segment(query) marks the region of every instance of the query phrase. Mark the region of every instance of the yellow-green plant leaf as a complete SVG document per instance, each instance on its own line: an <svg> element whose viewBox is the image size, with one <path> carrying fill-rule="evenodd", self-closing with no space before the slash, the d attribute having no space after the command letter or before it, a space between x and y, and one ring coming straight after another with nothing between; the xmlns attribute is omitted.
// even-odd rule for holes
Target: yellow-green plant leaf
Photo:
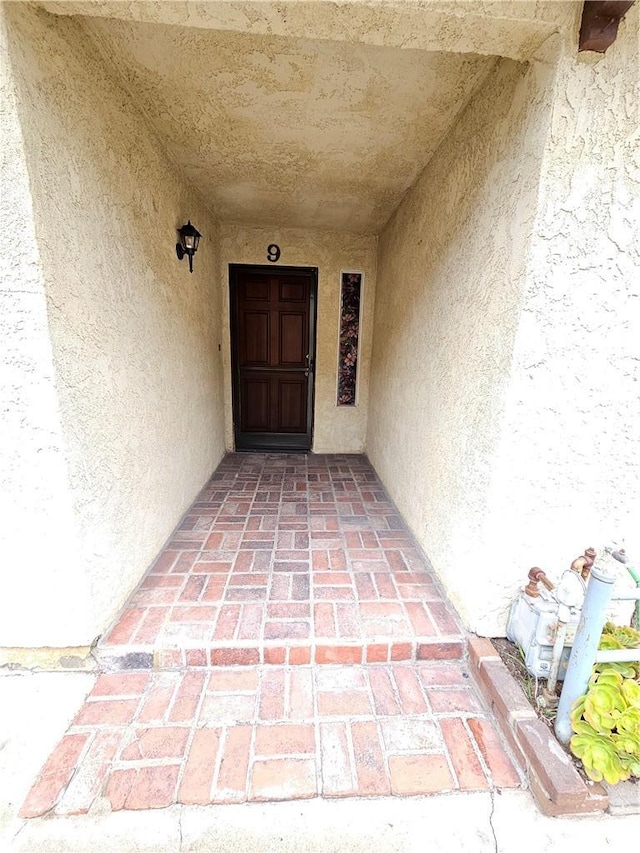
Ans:
<svg viewBox="0 0 640 853"><path fill-rule="evenodd" d="M611 670L593 674L591 678L594 684L607 684L614 687L618 687L622 685L623 677L618 671Z"/></svg>
<svg viewBox="0 0 640 853"><path fill-rule="evenodd" d="M618 754L625 753L630 757L634 757L640 760L640 736L633 733L624 732L612 735L612 741Z"/></svg>
<svg viewBox="0 0 640 853"><path fill-rule="evenodd" d="M584 707L586 696L586 694L577 699L573 704L570 714L570 720L572 724L576 721L581 719L584 711Z"/></svg>
<svg viewBox="0 0 640 853"><path fill-rule="evenodd" d="M623 767L619 757L610 743L603 743L601 738L591 748L590 763L590 767L597 772L602 774L606 781L612 784L616 784L629 776ZM588 773L590 768L585 767Z"/></svg>
<svg viewBox="0 0 640 853"><path fill-rule="evenodd" d="M590 681L587 693L573 704L571 714L571 723L574 734L571 739L570 746L572 753L581 760L587 775L594 781L605 780L611 784L616 784L632 776L640 776L640 684L634 680L622 677L620 670L607 665L607 670L595 671Z"/></svg>
<svg viewBox="0 0 640 853"><path fill-rule="evenodd" d="M617 728L619 732L626 732L640 735L640 709L633 707L629 707L621 714L617 722Z"/></svg>
<svg viewBox="0 0 640 853"><path fill-rule="evenodd" d="M618 650L623 648L622 643L612 635L608 634L603 634L600 641L599 645L599 649L604 650Z"/></svg>
<svg viewBox="0 0 640 853"><path fill-rule="evenodd" d="M627 648L634 648L640 646L640 632L632 627L628 626L617 626L610 622L607 622L604 627L600 643L613 641L619 644L619 646L605 646L601 645L600 648L614 648L618 647Z"/></svg>
<svg viewBox="0 0 640 853"><path fill-rule="evenodd" d="M573 725L573 729L576 734L577 735L585 737L592 737L598 734L597 733L596 730L590 725L586 722L582 720L577 720Z"/></svg>
<svg viewBox="0 0 640 853"><path fill-rule="evenodd" d="M629 706L640 708L640 684L630 679L623 680L621 687L621 692Z"/></svg>
<svg viewBox="0 0 640 853"><path fill-rule="evenodd" d="M631 663L609 662L606 663L596 664L595 668L598 672L608 671L617 671L625 678L636 678L636 669Z"/></svg>
<svg viewBox="0 0 640 853"><path fill-rule="evenodd" d="M621 759L623 766L628 773L632 776L640 778L640 760L634 757L629 759L623 758Z"/></svg>

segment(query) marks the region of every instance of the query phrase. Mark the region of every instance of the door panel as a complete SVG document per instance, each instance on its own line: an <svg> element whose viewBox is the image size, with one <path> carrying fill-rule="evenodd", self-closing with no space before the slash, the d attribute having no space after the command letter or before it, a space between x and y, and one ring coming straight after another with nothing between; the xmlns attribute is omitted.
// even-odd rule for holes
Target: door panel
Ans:
<svg viewBox="0 0 640 853"><path fill-rule="evenodd" d="M315 317L317 272L313 269L230 266L232 319L232 343L234 410L234 427L237 449L311 449L314 379Z"/></svg>
<svg viewBox="0 0 640 853"><path fill-rule="evenodd" d="M241 357L244 364L268 366L269 362L270 315L267 311L262 312L246 310L244 314L244 329L241 337L242 345Z"/></svg>
<svg viewBox="0 0 640 853"><path fill-rule="evenodd" d="M304 281L303 281L293 279L289 281L281 281L280 286L280 301L301 302L306 302L306 290Z"/></svg>
<svg viewBox="0 0 640 853"><path fill-rule="evenodd" d="M244 291L243 295L246 300L264 300L268 301L269 297L269 282L265 279L260 279L247 277L243 284Z"/></svg>
<svg viewBox="0 0 640 853"><path fill-rule="evenodd" d="M242 413L243 417L242 430L248 432L255 432L270 431L270 399L271 393L270 382L268 378L257 378L249 377L242 384Z"/></svg>
<svg viewBox="0 0 640 853"><path fill-rule="evenodd" d="M280 313L280 347L279 366L296 367L306 368L305 359L306 351L305 316L301 313Z"/></svg>
<svg viewBox="0 0 640 853"><path fill-rule="evenodd" d="M277 381L278 395L278 417L277 430L287 432L299 432L304 431L306 423L306 388L304 379L286 378Z"/></svg>

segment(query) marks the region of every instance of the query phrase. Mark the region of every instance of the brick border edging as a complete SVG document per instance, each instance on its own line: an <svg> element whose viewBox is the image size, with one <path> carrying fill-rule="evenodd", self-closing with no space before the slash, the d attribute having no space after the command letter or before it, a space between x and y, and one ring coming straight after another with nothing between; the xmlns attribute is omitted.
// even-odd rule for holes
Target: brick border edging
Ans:
<svg viewBox="0 0 640 853"><path fill-rule="evenodd" d="M599 784L587 785L577 771L569 757L548 728L538 717L521 688L502 661L490 640L469 634L468 645L470 671L483 696L493 712L499 727L528 781L531 792L543 813L550 816L567 816L601 812L608 808L609 800L605 789Z"/></svg>
<svg viewBox="0 0 640 853"><path fill-rule="evenodd" d="M121 670L181 670L188 668L196 670L218 666L259 665L359 664L451 660L460 660L466 656L466 638L462 635L440 637L388 638L384 640L358 641L324 638L293 643L267 643L253 644L221 643L204 647L184 647L156 648L152 646L98 645L94 654L99 670L109 672Z"/></svg>

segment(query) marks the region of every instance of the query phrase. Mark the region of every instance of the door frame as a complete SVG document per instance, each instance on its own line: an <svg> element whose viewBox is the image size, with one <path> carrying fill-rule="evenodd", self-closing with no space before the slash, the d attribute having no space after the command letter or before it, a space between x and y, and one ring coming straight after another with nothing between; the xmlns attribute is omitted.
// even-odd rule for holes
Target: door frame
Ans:
<svg viewBox="0 0 640 853"><path fill-rule="evenodd" d="M318 267L279 266L229 263L230 344L231 356L232 399L232 417L235 451L274 452L311 452L313 437L316 364L318 279ZM239 276L242 272L249 272L281 276L306 274L310 277L309 350L311 361L308 386L306 432L301 434L287 433L266 433L244 434L240 432L240 373L238 347L237 289Z"/></svg>

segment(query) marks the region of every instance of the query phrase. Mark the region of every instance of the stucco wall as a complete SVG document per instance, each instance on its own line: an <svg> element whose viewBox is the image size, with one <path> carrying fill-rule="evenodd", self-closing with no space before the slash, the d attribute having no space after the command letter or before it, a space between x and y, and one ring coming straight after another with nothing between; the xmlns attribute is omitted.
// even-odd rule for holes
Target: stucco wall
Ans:
<svg viewBox="0 0 640 853"><path fill-rule="evenodd" d="M228 265L234 263L267 265L267 246L272 243L279 244L282 255L277 265L318 267L317 348L313 451L318 453L363 452L366 431L376 269L376 238L346 233L276 228L262 229L223 224L220 236L220 286L223 303L223 352L225 395L225 429L227 448L233 449L233 438L229 322L229 288ZM364 282L360 332L357 405L336 407L340 278L341 270L363 270Z"/></svg>
<svg viewBox="0 0 640 853"><path fill-rule="evenodd" d="M585 546L624 540L637 565L640 560L640 113L639 7L636 3L620 25L618 38L603 57L588 54L576 58L575 38L567 46L561 60L553 97L553 115L543 163L540 196L527 269L525 299L515 343L513 373L490 498L487 535L496 543L493 594L479 610L474 625L486 634L503 622L505 605L516 585L512 567L546 566L555 574Z"/></svg>
<svg viewBox="0 0 640 853"><path fill-rule="evenodd" d="M528 66L502 59L490 75L380 236L369 423L366 448L371 460L468 623L478 615L478 588L491 579L496 555L486 549L485 528L488 497L521 302L527 240L533 224L539 173L549 110L544 94L554 70L545 61Z"/></svg>
<svg viewBox="0 0 640 853"><path fill-rule="evenodd" d="M7 31L0 7L0 185L0 216L7 240L0 255L0 457L0 646L24 642L28 616L28 633L36 643L57 642L62 636L51 618L64 604L63 590L75 585L79 624L88 604L87 589L79 569L74 519L62 441L60 417L54 381L53 357L49 334L43 274L33 224L32 202L15 97L15 83L7 52ZM38 571L37 585L32 572Z"/></svg>
<svg viewBox="0 0 640 853"><path fill-rule="evenodd" d="M472 630L488 635L503 635L509 603L532 565L541 565L556 577L585 546L625 540L630 553L640 555L640 259L640 173L638 169L638 8L631 10L606 56L577 55L578 7L573 30L552 38L528 69L504 62L469 107L381 236L367 451Z"/></svg>
<svg viewBox="0 0 640 853"><path fill-rule="evenodd" d="M33 202L34 221L45 287L53 360L48 356L34 369L49 394L55 376L63 438L56 451L65 457L77 539L65 535L69 560L79 566L77 573L63 581L47 622L37 627L23 601L14 602L15 614L1 639L6 645L80 644L91 642L120 607L224 452L223 409L219 338L220 296L217 286L217 234L212 215L193 190L189 189L123 90L109 76L77 21L52 16L21 3L3 6L9 30L9 54ZM176 228L190 218L204 234L192 276L175 255ZM27 542L12 570L29 577L32 592L37 598L48 583L49 563L36 557ZM23 423L24 441L34 443L34 425ZM44 337L44 311L39 294L40 337ZM56 517L43 510L44 526ZM55 417L55 401L48 405L49 417Z"/></svg>

